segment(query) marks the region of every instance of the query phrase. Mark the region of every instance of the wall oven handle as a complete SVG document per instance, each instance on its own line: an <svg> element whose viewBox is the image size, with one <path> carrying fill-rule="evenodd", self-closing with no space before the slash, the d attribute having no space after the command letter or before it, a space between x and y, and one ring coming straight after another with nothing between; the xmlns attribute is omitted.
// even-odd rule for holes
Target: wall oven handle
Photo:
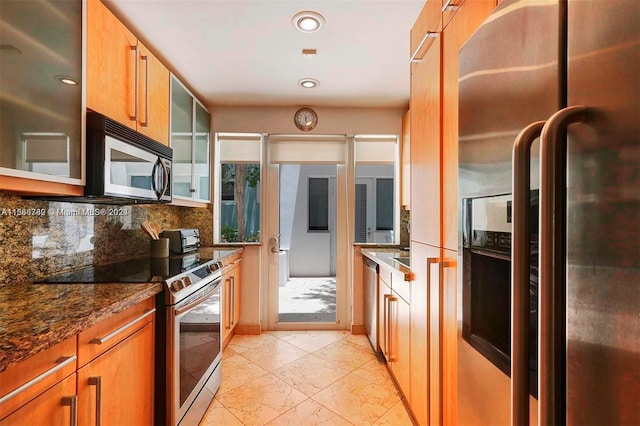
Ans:
<svg viewBox="0 0 640 426"><path fill-rule="evenodd" d="M102 388L102 379L101 375L96 377L89 377L88 382L90 386L96 386L96 426L101 426L101 402L102 396L101 398Z"/></svg>
<svg viewBox="0 0 640 426"><path fill-rule="evenodd" d="M539 357L538 364L539 390L538 397L539 405L538 422L543 425L564 423L564 390L566 381L563 357L566 342L565 315L564 308L565 304L566 220L566 142L563 136L567 125L587 120L587 108L583 106L571 106L558 111L548 119L542 130L540 147L541 151L540 216L539 283L538 293L539 301Z"/></svg>
<svg viewBox="0 0 640 426"><path fill-rule="evenodd" d="M70 406L70 426L77 426L78 422L77 409L77 402L78 396L74 395L72 396L66 396L62 398L62 406Z"/></svg>
<svg viewBox="0 0 640 426"><path fill-rule="evenodd" d="M130 48L135 54L135 67L134 90L134 114L129 117L133 121L137 121L139 109L139 98L138 100L139 94L138 88L139 82L139 71L138 54L139 50L138 49L138 45L130 46Z"/></svg>
<svg viewBox="0 0 640 426"><path fill-rule="evenodd" d="M157 309L153 308L146 311L140 316L119 328L114 331L106 336L99 338L95 338L90 341L91 344L96 344L101 345L105 343L123 331L143 320L154 313Z"/></svg>
<svg viewBox="0 0 640 426"><path fill-rule="evenodd" d="M531 147L535 139L539 137L545 122L539 121L527 126L519 133L514 142L512 155L513 179L512 248L511 259L512 263L511 280L511 424L517 426L529 424L529 333L530 323L529 305L530 226L530 175Z"/></svg>
<svg viewBox="0 0 640 426"><path fill-rule="evenodd" d="M28 389L38 383L77 360L76 354L71 356L61 358L56 361L56 365L39 375L23 385L15 389L9 393L0 398L0 404L2 404L24 391Z"/></svg>
<svg viewBox="0 0 640 426"><path fill-rule="evenodd" d="M219 285L214 285L211 290L206 292L195 300L190 302L184 306L176 307L174 312L174 316L178 316L188 311L210 297L214 292L218 290Z"/></svg>
<svg viewBox="0 0 640 426"><path fill-rule="evenodd" d="M149 123L149 101L150 97L149 92L149 58L145 55L141 55L140 58L141 61L145 61L145 116L144 120L140 123L142 127L148 127Z"/></svg>

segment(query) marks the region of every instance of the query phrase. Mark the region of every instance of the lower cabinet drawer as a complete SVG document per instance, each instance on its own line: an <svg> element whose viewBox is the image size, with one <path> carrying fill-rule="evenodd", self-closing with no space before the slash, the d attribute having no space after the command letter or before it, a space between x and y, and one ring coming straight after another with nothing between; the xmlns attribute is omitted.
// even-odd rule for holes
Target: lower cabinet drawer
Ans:
<svg viewBox="0 0 640 426"><path fill-rule="evenodd" d="M62 381L0 421L1 426L47 425L74 425L77 418L76 373L74 373Z"/></svg>
<svg viewBox="0 0 640 426"><path fill-rule="evenodd" d="M55 345L0 373L0 419L6 416L37 396L47 389L76 371L76 335Z"/></svg>
<svg viewBox="0 0 640 426"><path fill-rule="evenodd" d="M147 324L154 320L155 302L154 298L150 298L110 317L96 324L78 335L78 368L83 366L111 348L128 336L142 328Z"/></svg>

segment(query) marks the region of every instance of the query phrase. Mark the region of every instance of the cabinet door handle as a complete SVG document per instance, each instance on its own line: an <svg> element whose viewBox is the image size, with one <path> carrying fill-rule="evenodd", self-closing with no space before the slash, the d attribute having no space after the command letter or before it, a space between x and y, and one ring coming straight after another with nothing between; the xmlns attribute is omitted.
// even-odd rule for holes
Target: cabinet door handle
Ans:
<svg viewBox="0 0 640 426"><path fill-rule="evenodd" d="M0 398L0 404L2 404L38 383L70 364L76 361L77 357L76 355L61 358L56 361L56 365L48 370L39 375L23 385L17 388L11 392Z"/></svg>
<svg viewBox="0 0 640 426"><path fill-rule="evenodd" d="M227 290L226 293L225 297L226 301L226 312L224 316L226 317L226 322L225 327L228 331L231 327L231 321L230 317L231 305L231 281L230 277L225 279L225 284L227 283L229 284L225 286Z"/></svg>
<svg viewBox="0 0 640 426"><path fill-rule="evenodd" d="M70 426L77 426L78 422L77 411L77 402L78 396L74 395L72 396L67 396L62 398L62 406L70 406Z"/></svg>
<svg viewBox="0 0 640 426"><path fill-rule="evenodd" d="M142 127L148 127L149 121L149 102L150 98L149 89L149 59L147 55L141 55L140 60L145 62L145 111L144 120L140 123Z"/></svg>
<svg viewBox="0 0 640 426"><path fill-rule="evenodd" d="M130 46L130 48L135 54L135 66L134 89L134 114L129 118L134 121L137 121L138 117L139 105L139 92L138 88L139 82L139 67L138 54L139 50L137 45L133 46Z"/></svg>
<svg viewBox="0 0 640 426"><path fill-rule="evenodd" d="M456 10L459 6L460 5L455 3L453 4L452 5L452 0L447 0L443 6L442 5L441 11L443 12Z"/></svg>
<svg viewBox="0 0 640 426"><path fill-rule="evenodd" d="M102 379L100 375L96 377L91 377L87 380L90 386L96 386L96 426L101 426L101 403L102 383Z"/></svg>
<svg viewBox="0 0 640 426"><path fill-rule="evenodd" d="M538 360L538 420L539 424L561 424L565 419L563 412L564 401L563 396L565 362L562 360L566 333L563 295L566 286L565 273L565 261L562 257L564 251L562 246L566 237L566 186L567 182L566 169L566 138L561 137L569 124L588 121L588 108L584 106L570 106L555 113L548 119L541 132L540 145L540 187L539 191L540 203L539 233L538 328L539 355Z"/></svg>
<svg viewBox="0 0 640 426"><path fill-rule="evenodd" d="M517 136L513 146L512 159L513 175L513 238L511 258L512 262L511 289L511 392L511 420L513 425L524 425L529 423L529 308L530 218L530 173L531 145L540 134L545 122L539 121L531 124L523 129Z"/></svg>
<svg viewBox="0 0 640 426"><path fill-rule="evenodd" d="M154 308L149 310L148 310L142 314L142 315L126 324L104 337L100 338L95 338L90 341L91 344L96 344L101 345L105 343L112 338L128 328L143 320L154 313L157 310Z"/></svg>
<svg viewBox="0 0 640 426"><path fill-rule="evenodd" d="M396 302L397 300L396 296L389 295L388 300L389 307L387 312L388 316L388 322L387 322L389 330L388 335L388 361L393 362L395 361L393 357L393 352L392 323L393 325L392 318L392 302Z"/></svg>
<svg viewBox="0 0 640 426"><path fill-rule="evenodd" d="M235 326L235 276L231 276L230 279L231 288L230 295L230 310L231 314L230 321L231 326Z"/></svg>
<svg viewBox="0 0 640 426"><path fill-rule="evenodd" d="M388 299L392 296L389 294L384 294L383 313L384 322L383 333L383 339L384 343L383 354L385 357L389 355L389 340L388 336L389 332L388 327L388 318L389 320L388 311L389 307L388 306Z"/></svg>

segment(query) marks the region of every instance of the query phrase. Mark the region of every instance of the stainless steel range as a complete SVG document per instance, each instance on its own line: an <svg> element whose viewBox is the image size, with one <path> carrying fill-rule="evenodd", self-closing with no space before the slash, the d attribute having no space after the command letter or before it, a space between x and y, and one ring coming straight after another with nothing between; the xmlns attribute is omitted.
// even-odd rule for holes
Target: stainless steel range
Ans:
<svg viewBox="0 0 640 426"><path fill-rule="evenodd" d="M108 265L87 267L47 278L44 283L121 283L164 282L164 291L157 296L156 345L155 424L178 425L198 424L220 385L221 379L221 299L223 259L234 251L202 248L197 252L160 259L138 258Z"/></svg>
<svg viewBox="0 0 640 426"><path fill-rule="evenodd" d="M164 362L157 361L156 412L156 421L161 424L175 425L180 424L198 424L221 383L221 290L223 262L216 260L211 260L165 280L166 287L162 301L158 299L158 305L164 304L164 324L159 320L157 337L161 342L159 348L165 347Z"/></svg>

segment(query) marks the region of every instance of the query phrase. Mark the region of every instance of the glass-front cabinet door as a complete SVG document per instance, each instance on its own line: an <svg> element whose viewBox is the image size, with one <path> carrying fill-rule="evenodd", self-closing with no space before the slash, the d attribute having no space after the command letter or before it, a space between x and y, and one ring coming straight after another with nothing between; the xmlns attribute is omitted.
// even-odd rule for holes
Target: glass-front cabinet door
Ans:
<svg viewBox="0 0 640 426"><path fill-rule="evenodd" d="M207 202L210 200L210 114L204 107L176 77L172 75L171 96L171 146L173 150L173 198Z"/></svg>
<svg viewBox="0 0 640 426"><path fill-rule="evenodd" d="M0 174L21 178L28 178L77 185L83 184L82 148L83 134L82 116L83 102L83 1L53 0L34 1L12 0L0 0Z"/></svg>

